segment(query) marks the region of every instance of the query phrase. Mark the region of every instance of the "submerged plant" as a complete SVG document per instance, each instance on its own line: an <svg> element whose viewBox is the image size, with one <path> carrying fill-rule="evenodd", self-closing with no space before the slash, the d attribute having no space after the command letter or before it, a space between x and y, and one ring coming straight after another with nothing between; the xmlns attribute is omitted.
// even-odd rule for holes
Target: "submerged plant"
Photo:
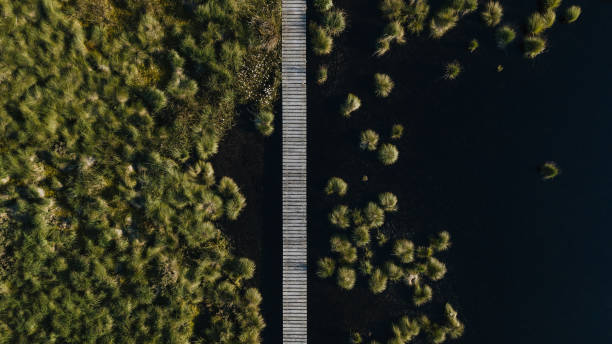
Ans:
<svg viewBox="0 0 612 344"><path fill-rule="evenodd" d="M503 8L501 4L497 1L489 1L485 6L481 14L484 21L487 25L492 27L498 25L501 21L503 14Z"/></svg>
<svg viewBox="0 0 612 344"><path fill-rule="evenodd" d="M395 145L386 143L380 146L378 150L378 156L379 160L383 165L388 166L393 164L398 160L399 154L399 153Z"/></svg>
<svg viewBox="0 0 612 344"><path fill-rule="evenodd" d="M394 83L388 75L384 74L376 73L374 76L374 80L375 92L376 96L384 98L388 96L391 92L394 86Z"/></svg>
<svg viewBox="0 0 612 344"><path fill-rule="evenodd" d="M316 83L320 85L324 84L327 80L328 76L328 70L327 66L323 65L319 67L316 73L315 80L316 78Z"/></svg>
<svg viewBox="0 0 612 344"><path fill-rule="evenodd" d="M317 263L318 268L317 271L317 276L321 278L326 278L330 277L334 274L335 270L335 262L332 258L326 257L319 259Z"/></svg>
<svg viewBox="0 0 612 344"><path fill-rule="evenodd" d="M461 65L458 61L454 61L449 63L445 66L444 78L448 80L453 80L457 78L460 74L462 72L462 68Z"/></svg>
<svg viewBox="0 0 612 344"><path fill-rule="evenodd" d="M390 134L391 139L396 140L400 139L401 138L403 134L404 128L401 124L394 124L392 127L391 132L391 136Z"/></svg>
<svg viewBox="0 0 612 344"><path fill-rule="evenodd" d="M379 135L374 131L370 129L361 132L360 139L360 148L364 150L374 151L377 148L379 139Z"/></svg>
<svg viewBox="0 0 612 344"><path fill-rule="evenodd" d="M346 20L344 11L333 9L335 10L330 10L325 13L323 17L322 23L324 28L330 36L337 36L345 30L346 24Z"/></svg>
<svg viewBox="0 0 612 344"><path fill-rule="evenodd" d="M534 36L532 37L526 37L523 45L524 53L525 57L532 59L544 52L546 48L546 41L543 37Z"/></svg>
<svg viewBox="0 0 612 344"><path fill-rule="evenodd" d="M398 210L398 205L397 207L398 200L396 196L390 192L384 192L386 193L381 193L378 197L380 206L382 207L384 211L389 212L394 212Z"/></svg>
<svg viewBox="0 0 612 344"><path fill-rule="evenodd" d="M507 25L504 25L497 29L496 35L496 39L497 43L500 48L504 48L513 41L516 37L516 33L513 28Z"/></svg>
<svg viewBox="0 0 612 344"><path fill-rule="evenodd" d="M542 179L547 180L553 179L559 175L561 171L557 164L553 161L550 161L546 162L540 166L540 174L542 178Z"/></svg>
<svg viewBox="0 0 612 344"><path fill-rule="evenodd" d="M356 280L356 274L354 269L342 266L344 267L338 268L337 275L337 283L339 287L346 290L350 290L354 287Z"/></svg>
<svg viewBox="0 0 612 344"><path fill-rule="evenodd" d="M350 117L351 113L357 110L361 107L361 102L359 98L355 95L351 93L349 93L346 100L345 101L342 105L340 109L341 114L345 117Z"/></svg>
<svg viewBox="0 0 612 344"><path fill-rule="evenodd" d="M325 192L327 195L338 194L339 196L343 196L346 194L348 187L347 183L342 179L338 177L333 177L329 179L325 188Z"/></svg>
<svg viewBox="0 0 612 344"><path fill-rule="evenodd" d="M581 7L576 5L572 5L574 6L571 6L566 9L564 18L567 23L572 23L574 22L580 17L581 13Z"/></svg>
<svg viewBox="0 0 612 344"><path fill-rule="evenodd" d="M331 36L327 32L325 29L315 23L310 23L309 27L310 31L310 40L313 51L317 55L327 55L331 53L333 46L333 40Z"/></svg>

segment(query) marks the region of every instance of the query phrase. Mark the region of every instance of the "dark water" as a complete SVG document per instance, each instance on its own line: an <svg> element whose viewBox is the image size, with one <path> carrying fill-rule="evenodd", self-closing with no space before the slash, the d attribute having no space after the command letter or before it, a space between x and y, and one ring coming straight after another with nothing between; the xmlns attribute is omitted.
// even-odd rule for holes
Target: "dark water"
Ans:
<svg viewBox="0 0 612 344"><path fill-rule="evenodd" d="M247 205L237 220L223 224L222 228L234 245L234 254L252 259L256 264L256 273L250 285L258 287L263 297L262 313L267 325L262 334L265 343L281 343L282 331L281 311L282 279L282 232L280 212L281 206L281 153L280 127L270 138L264 138L255 130L249 114L245 112L238 119L237 125L229 131L220 144L220 150L213 162L217 178L228 176L234 178L247 200Z"/></svg>
<svg viewBox="0 0 612 344"><path fill-rule="evenodd" d="M362 282L350 293L340 291L332 282L318 280L314 274L315 259L329 254L328 241L331 230L324 216L337 201L323 197L321 190L329 176L342 176L350 185L347 204L362 205L380 191L392 191L400 198L400 213L389 218L386 231L418 241L443 228L452 233L454 245L442 259L450 270L445 279L434 288L434 304L422 309L424 313L436 312L447 299L455 306L466 325L466 333L457 343L612 343L612 278L609 273L612 220L612 98L612 50L610 46L612 1L564 1L563 8L572 4L582 5L583 15L575 24L557 23L546 35L549 41L548 51L534 60L523 59L517 42L503 51L495 47L492 30L483 26L477 14L469 15L442 39L410 38L404 46L396 46L383 58L372 57L373 45L383 26L374 1L336 0L336 5L348 12L349 29L337 40L333 55L321 59L309 55L310 76L321 62L330 65L329 82L321 87L309 82L309 266L309 340L315 344L345 342L347 331L370 329L386 332L391 322L403 314L414 314L409 290L397 286L382 296L371 296ZM358 133L367 127L378 131L384 143L393 123L402 123L407 131L398 145L401 157L395 166L381 167L374 155L358 150ZM501 1L505 8L504 21L519 26L537 6L537 1ZM375 72L388 73L397 84L390 97L383 100L373 97L372 79ZM361 97L363 105L349 120L342 119L337 110L342 98L350 91ZM557 161L563 172L559 178L545 182L538 177L537 165L549 160ZM461 61L465 72L455 81L441 80L444 64L455 59ZM476 37L482 46L472 55L467 50L467 43ZM504 72L495 72L498 64L504 65ZM370 178L366 184L360 181L364 174Z"/></svg>

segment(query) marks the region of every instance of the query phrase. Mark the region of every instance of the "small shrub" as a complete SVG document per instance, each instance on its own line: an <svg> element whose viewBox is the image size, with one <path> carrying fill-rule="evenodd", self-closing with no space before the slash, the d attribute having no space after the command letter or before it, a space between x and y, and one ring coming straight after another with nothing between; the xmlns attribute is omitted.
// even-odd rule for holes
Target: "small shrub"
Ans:
<svg viewBox="0 0 612 344"><path fill-rule="evenodd" d="M382 270L376 268L370 277L369 284L370 291L374 294L379 294L385 291L387 286L387 277L383 272Z"/></svg>
<svg viewBox="0 0 612 344"><path fill-rule="evenodd" d="M327 11L333 8L333 1L331 0L314 0L314 4L313 5L316 10L322 13Z"/></svg>
<svg viewBox="0 0 612 344"><path fill-rule="evenodd" d="M321 85L325 83L327 81L328 75L328 70L327 66L321 65L317 71L316 76L316 80L317 84Z"/></svg>
<svg viewBox="0 0 612 344"><path fill-rule="evenodd" d="M481 14L484 21L488 26L494 27L500 23L503 15L503 7L499 2L495 1L489 1L485 6Z"/></svg>
<svg viewBox="0 0 612 344"><path fill-rule="evenodd" d="M329 215L329 219L330 223L342 229L347 229L350 225L349 212L349 208L345 205L338 205L332 211Z"/></svg>
<svg viewBox="0 0 612 344"><path fill-rule="evenodd" d="M574 22L580 17L581 13L581 7L579 6L574 5L572 6L571 6L566 9L564 18L567 23L572 23Z"/></svg>
<svg viewBox="0 0 612 344"><path fill-rule="evenodd" d="M357 110L361 107L361 102L359 98L355 95L351 93L349 93L346 100L342 105L340 109L341 114L345 117L350 117L351 113Z"/></svg>
<svg viewBox="0 0 612 344"><path fill-rule="evenodd" d="M322 27L312 22L309 26L310 30L311 44L313 51L316 55L326 55L330 54L333 48L333 39Z"/></svg>
<svg viewBox="0 0 612 344"><path fill-rule="evenodd" d="M323 26L327 33L333 37L338 35L344 31L346 26L346 22L345 13L340 10L330 10L325 13L323 17L323 23L322 21Z"/></svg>
<svg viewBox="0 0 612 344"><path fill-rule="evenodd" d="M411 263L414 259L414 244L410 241L406 239L397 239L394 244L392 253L401 263L406 264Z"/></svg>
<svg viewBox="0 0 612 344"><path fill-rule="evenodd" d="M514 40L516 36L516 32L509 26L505 25L497 29L496 36L496 40L499 47L504 48Z"/></svg>
<svg viewBox="0 0 612 344"><path fill-rule="evenodd" d="M264 136L268 137L273 134L274 130L274 115L272 112L263 110L257 113L254 120L256 129Z"/></svg>
<svg viewBox="0 0 612 344"><path fill-rule="evenodd" d="M380 206L382 207L384 211L389 212L394 212L398 210L398 206L397 205L398 201L397 197L393 194L389 192L384 192L386 193L381 193L378 197Z"/></svg>
<svg viewBox="0 0 612 344"><path fill-rule="evenodd" d="M399 153L395 145L386 143L387 144L382 144L379 148L378 153L378 157L380 161L383 165L388 166L393 164L397 161L399 154Z"/></svg>
<svg viewBox="0 0 612 344"><path fill-rule="evenodd" d="M546 48L546 39L536 36L532 37L526 37L523 45L524 53L525 57L532 59L544 52Z"/></svg>
<svg viewBox="0 0 612 344"><path fill-rule="evenodd" d="M341 267L338 269L337 276L337 282L339 287L346 290L350 290L354 287L356 280L356 275L355 270L347 267Z"/></svg>
<svg viewBox="0 0 612 344"><path fill-rule="evenodd" d="M379 135L374 131L370 129L366 129L368 130L363 131L360 136L360 148L366 150L372 151L376 150L378 143L379 139Z"/></svg>
<svg viewBox="0 0 612 344"><path fill-rule="evenodd" d="M401 138L403 134L404 128L401 124L396 124L392 126L391 133L391 139L396 140L400 139Z"/></svg>
<svg viewBox="0 0 612 344"><path fill-rule="evenodd" d="M468 46L468 50L472 53L478 49L479 45L479 44L478 40L474 39L472 39L469 44Z"/></svg>
<svg viewBox="0 0 612 344"><path fill-rule="evenodd" d="M457 61L455 61L448 63L445 67L444 78L448 80L453 80L455 79L461 74L462 70L461 64Z"/></svg>
<svg viewBox="0 0 612 344"><path fill-rule="evenodd" d="M372 228L379 228L384 224L385 216L384 210L374 203L370 201L365 208L363 212L368 225Z"/></svg>
<svg viewBox="0 0 612 344"><path fill-rule="evenodd" d="M416 306L420 306L430 301L431 301L433 293L432 289L429 285L425 284L423 285L417 284L415 287L413 297L413 301L415 305Z"/></svg>
<svg viewBox="0 0 612 344"><path fill-rule="evenodd" d="M394 87L394 83L388 75L384 74L376 73L374 76L375 95L384 98L388 96Z"/></svg>
<svg viewBox="0 0 612 344"><path fill-rule="evenodd" d="M325 188L325 192L327 195L338 194L339 196L343 196L346 194L348 187L347 183L342 179L338 177L333 177L329 179Z"/></svg>
<svg viewBox="0 0 612 344"><path fill-rule="evenodd" d="M328 278L332 276L334 274L335 270L335 262L332 258L326 257L325 257L318 260L317 265L318 269L317 270L317 276L321 278Z"/></svg>

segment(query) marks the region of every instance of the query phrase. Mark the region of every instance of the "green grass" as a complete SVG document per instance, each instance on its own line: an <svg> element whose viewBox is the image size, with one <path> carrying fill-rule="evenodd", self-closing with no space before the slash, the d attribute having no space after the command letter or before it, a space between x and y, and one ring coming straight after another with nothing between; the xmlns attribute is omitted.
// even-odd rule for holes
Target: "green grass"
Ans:
<svg viewBox="0 0 612 344"><path fill-rule="evenodd" d="M500 48L504 48L512 42L516 37L516 33L514 29L507 25L506 25L499 27L496 32L496 38L497 44Z"/></svg>
<svg viewBox="0 0 612 344"><path fill-rule="evenodd" d="M488 1L481 12L481 16L486 25L493 27L500 23L503 16L503 8L501 4L497 1Z"/></svg>
<svg viewBox="0 0 612 344"><path fill-rule="evenodd" d="M395 145L386 143L379 146L378 155L379 160L382 164L386 166L393 165L398 159L399 153Z"/></svg>
<svg viewBox="0 0 612 344"><path fill-rule="evenodd" d="M394 83L391 79L387 74L376 73L374 76L374 85L375 95L378 97L384 98L388 97L394 87Z"/></svg>
<svg viewBox="0 0 612 344"><path fill-rule="evenodd" d="M574 5L572 6L571 6L566 9L564 18L566 22L571 23L575 22L580 17L581 13L581 7L579 6Z"/></svg>

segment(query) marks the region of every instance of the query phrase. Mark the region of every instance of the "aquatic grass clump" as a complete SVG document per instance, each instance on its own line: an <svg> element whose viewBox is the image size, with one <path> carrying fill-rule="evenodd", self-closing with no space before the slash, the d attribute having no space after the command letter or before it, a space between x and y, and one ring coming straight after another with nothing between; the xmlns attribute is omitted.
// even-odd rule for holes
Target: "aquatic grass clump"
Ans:
<svg viewBox="0 0 612 344"><path fill-rule="evenodd" d="M371 276L368 284L371 292L374 294L379 294L385 291L387 287L387 282L388 278L387 277L381 269L375 269Z"/></svg>
<svg viewBox="0 0 612 344"><path fill-rule="evenodd" d="M539 171L542 178L542 179L547 180L553 179L557 177L561 172L561 171L558 165L553 161L548 161L543 164L540 167Z"/></svg>
<svg viewBox="0 0 612 344"><path fill-rule="evenodd" d="M497 44L500 48L504 48L513 41L516 37L516 33L514 29L507 25L506 25L499 27L496 33L496 38Z"/></svg>
<svg viewBox="0 0 612 344"><path fill-rule="evenodd" d="M461 64L457 61L454 61L449 63L445 66L444 77L445 79L449 80L453 80L457 78L461 73L462 72L462 68Z"/></svg>
<svg viewBox="0 0 612 344"><path fill-rule="evenodd" d="M397 140L401 138L403 136L404 128L401 124L394 124L392 127L390 136L392 140Z"/></svg>
<svg viewBox="0 0 612 344"><path fill-rule="evenodd" d="M346 20L345 13L341 10L333 9L335 10L330 10L326 12L323 16L322 23L323 27L331 37L337 36L345 30L346 26Z"/></svg>
<svg viewBox="0 0 612 344"><path fill-rule="evenodd" d="M533 36L531 37L526 37L523 43L524 56L528 58L532 59L536 57L545 51L546 47L546 41L543 37Z"/></svg>
<svg viewBox="0 0 612 344"><path fill-rule="evenodd" d="M328 11L333 8L334 5L332 0L314 0L314 1L313 5L316 10L322 13Z"/></svg>
<svg viewBox="0 0 612 344"><path fill-rule="evenodd" d="M387 143L385 143L380 146L378 150L378 156L379 160L383 165L388 166L393 164L398 160L399 154L399 153L395 145Z"/></svg>
<svg viewBox="0 0 612 344"><path fill-rule="evenodd" d="M333 275L335 271L335 262L332 258L328 257L320 258L317 262L317 276L324 279L333 276Z"/></svg>
<svg viewBox="0 0 612 344"><path fill-rule="evenodd" d="M269 111L263 110L258 112L255 116L254 121L256 129L264 136L267 137L272 135L274 131L274 114Z"/></svg>
<svg viewBox="0 0 612 344"><path fill-rule="evenodd" d="M348 184L342 179L338 177L333 177L329 179L325 188L325 193L328 195L336 194L340 196L344 196L346 193L348 188Z"/></svg>
<svg viewBox="0 0 612 344"><path fill-rule="evenodd" d="M374 151L377 147L379 139L379 135L374 131L370 129L361 132L360 139L360 148L364 150Z"/></svg>
<svg viewBox="0 0 612 344"><path fill-rule="evenodd" d="M378 195L378 197L379 203L383 210L387 212L396 212L398 209L398 201L397 196L390 192L385 192Z"/></svg>
<svg viewBox="0 0 612 344"><path fill-rule="evenodd" d="M351 93L347 94L347 98L340 108L341 115L347 118L350 117L351 113L357 110L361 107L361 100L355 95Z"/></svg>
<svg viewBox="0 0 612 344"><path fill-rule="evenodd" d="M503 15L503 8L501 4L497 1L489 1L485 6L481 14L484 21L488 26L493 27L500 23Z"/></svg>
<svg viewBox="0 0 612 344"><path fill-rule="evenodd" d="M416 306L420 306L432 300L433 295L433 291L431 287L429 285L425 284L421 285L422 284L416 284L415 287L413 295L413 302Z"/></svg>
<svg viewBox="0 0 612 344"><path fill-rule="evenodd" d="M425 273L432 281L437 281L443 278L446 273L446 265L434 257L430 257L427 259Z"/></svg>
<svg viewBox="0 0 612 344"><path fill-rule="evenodd" d="M394 83L391 79L387 74L375 73L374 78L375 96L383 98L388 97L394 87Z"/></svg>
<svg viewBox="0 0 612 344"><path fill-rule="evenodd" d="M576 5L575 5L568 7L565 12L564 18L567 23L572 23L574 22L580 17L581 13L581 7Z"/></svg>
<svg viewBox="0 0 612 344"><path fill-rule="evenodd" d="M447 231L440 231L436 236L432 236L430 239L430 246L434 251L439 252L447 250L451 245L450 237L450 233Z"/></svg>
<svg viewBox="0 0 612 344"><path fill-rule="evenodd" d="M310 40L313 51L316 55L326 55L330 54L333 48L333 40L331 36L327 32L325 29L315 23L310 23L309 27L310 35Z"/></svg>
<svg viewBox="0 0 612 344"><path fill-rule="evenodd" d="M368 225L372 228L377 228L381 227L384 223L385 217L385 211L373 202L369 202L363 210L363 213Z"/></svg>
<svg viewBox="0 0 612 344"><path fill-rule="evenodd" d="M478 48L479 47L479 43L478 40L474 39L472 39L469 44L468 47L468 49L470 52L471 53L475 52Z"/></svg>
<svg viewBox="0 0 612 344"><path fill-rule="evenodd" d="M323 65L318 68L318 69L315 76L316 83L320 85L324 84L327 80L328 76L328 67L324 65Z"/></svg>
<svg viewBox="0 0 612 344"><path fill-rule="evenodd" d="M350 220L349 215L350 212L348 206L344 205L337 205L332 211L329 215L329 220L331 224L342 229L347 229L350 225Z"/></svg>
<svg viewBox="0 0 612 344"><path fill-rule="evenodd" d="M353 240L356 246L360 247L364 247L368 245L370 242L370 234L369 230L367 226L359 226L354 229L353 234Z"/></svg>
<svg viewBox="0 0 612 344"><path fill-rule="evenodd" d="M339 287L345 290L350 290L354 287L356 280L356 274L354 269L347 267L343 266L338 269L337 274L337 283Z"/></svg>
<svg viewBox="0 0 612 344"><path fill-rule="evenodd" d="M413 262L414 258L414 243L406 239L397 239L394 244L392 253L401 263L406 264Z"/></svg>

